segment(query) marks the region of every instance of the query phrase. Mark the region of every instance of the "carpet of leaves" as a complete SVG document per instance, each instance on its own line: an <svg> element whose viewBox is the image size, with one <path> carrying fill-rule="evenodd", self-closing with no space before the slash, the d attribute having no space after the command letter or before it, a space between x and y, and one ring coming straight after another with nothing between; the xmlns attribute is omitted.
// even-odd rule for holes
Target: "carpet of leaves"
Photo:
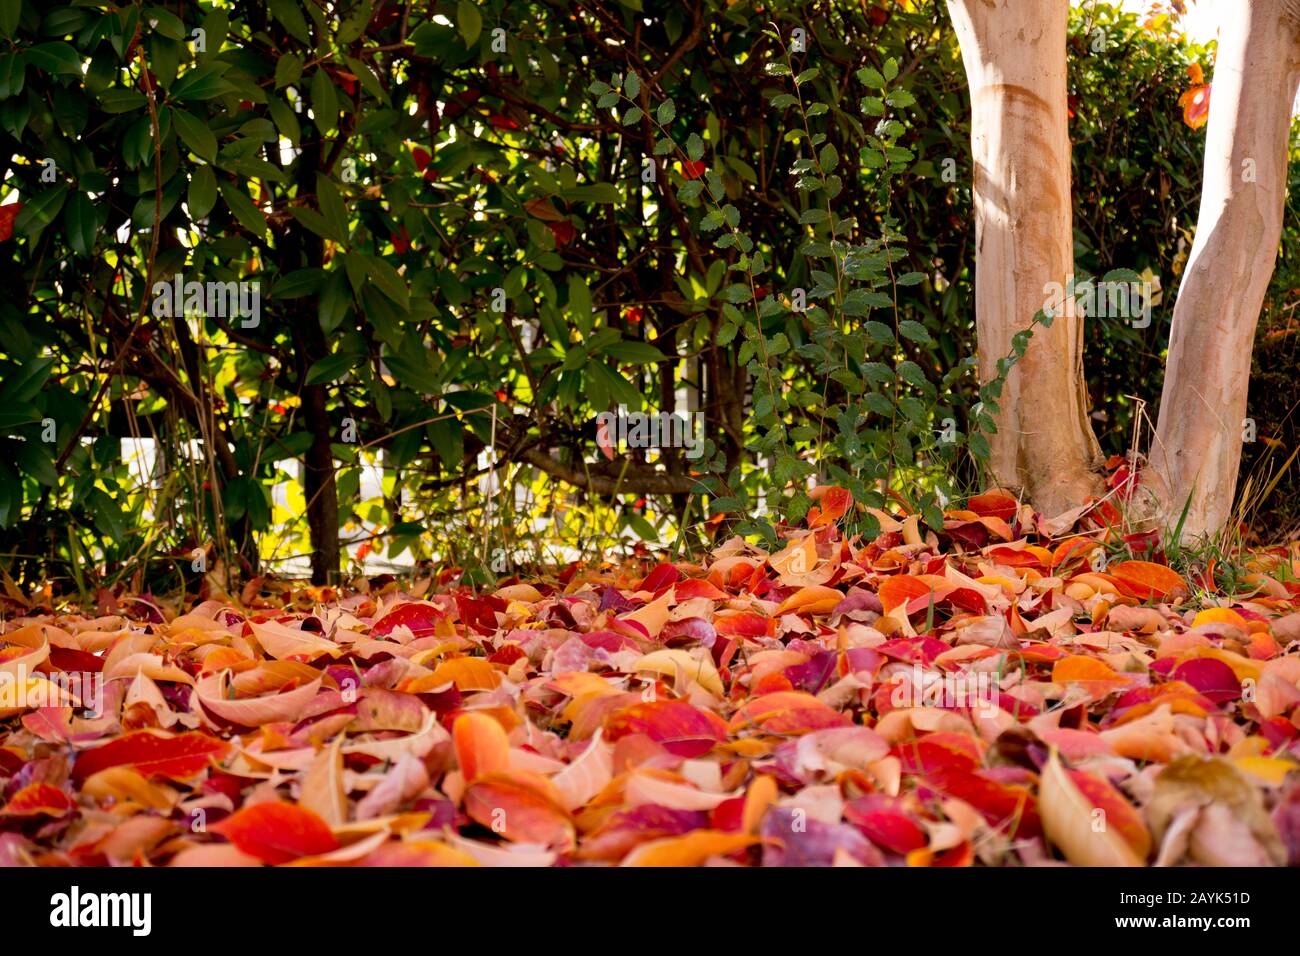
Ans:
<svg viewBox="0 0 1300 956"><path fill-rule="evenodd" d="M93 613L52 612L9 588L0 643L0 865L1050 865L1296 865L1300 860L1300 588L1291 551L1252 552L1233 594L1219 593L1212 567L1190 582L1159 560L1098 563L1114 512L1103 503L1050 522L998 491L947 514L943 533L923 532L915 517L876 512L882 532L871 542L842 536L837 524L854 504L842 489L821 488L808 519L771 554L735 538L718 546L705 566L646 562L643 567L578 568L480 593L439 580L371 582L363 594L258 580L236 597L172 609L147 596L118 595ZM69 690L72 675L101 680L99 712Z"/></svg>

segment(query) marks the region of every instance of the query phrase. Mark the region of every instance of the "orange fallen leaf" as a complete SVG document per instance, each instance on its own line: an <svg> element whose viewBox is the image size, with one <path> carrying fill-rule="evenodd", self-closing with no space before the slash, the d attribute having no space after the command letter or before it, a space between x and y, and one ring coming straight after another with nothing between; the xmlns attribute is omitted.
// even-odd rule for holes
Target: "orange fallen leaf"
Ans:
<svg viewBox="0 0 1300 956"><path fill-rule="evenodd" d="M468 712L457 716L452 728L453 744L459 766L466 782L471 783L483 775L507 771L510 767L510 745L505 731L496 719L479 713Z"/></svg>

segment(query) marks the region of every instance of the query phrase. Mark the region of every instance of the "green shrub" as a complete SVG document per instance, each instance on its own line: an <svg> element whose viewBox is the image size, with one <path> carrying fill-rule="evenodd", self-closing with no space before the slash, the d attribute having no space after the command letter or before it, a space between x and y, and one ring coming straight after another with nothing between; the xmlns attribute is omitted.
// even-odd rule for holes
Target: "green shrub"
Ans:
<svg viewBox="0 0 1300 956"><path fill-rule="evenodd" d="M773 522L802 516L808 477L845 485L868 503L890 488L935 523L942 501L977 484L981 398L973 370L973 234L965 79L943 5L710 1L658 11L627 0L574 7L501 0L411 9L388 0L338 4L336 17L302 1L111 8L0 0L0 133L6 202L23 202L1 269L10 293L0 305L0 552L20 560L15 576L58 575L82 587L124 580L165 587L219 561L255 574L301 552L322 582L338 567L337 544L501 574L511 558L557 559L557 541L599 554L631 534L687 548L700 544L718 512L744 532L771 535ZM1192 51L1101 5L1073 27L1075 199L1080 270L1152 269L1169 295L1193 224L1202 133L1183 127L1176 104ZM1133 394L1157 397L1167 303L1151 330L1094 322L1087 361L1107 449L1124 450ZM680 397L703 418L708 445L698 461L674 447L607 460L597 451L595 416L614 407L670 412ZM179 275L202 282L259 283L259 318L159 316L154 286ZM156 438L151 471L124 457L121 438ZM382 487L362 495L363 465L382 468ZM1091 50L1096 26L1107 31L1107 50Z"/></svg>

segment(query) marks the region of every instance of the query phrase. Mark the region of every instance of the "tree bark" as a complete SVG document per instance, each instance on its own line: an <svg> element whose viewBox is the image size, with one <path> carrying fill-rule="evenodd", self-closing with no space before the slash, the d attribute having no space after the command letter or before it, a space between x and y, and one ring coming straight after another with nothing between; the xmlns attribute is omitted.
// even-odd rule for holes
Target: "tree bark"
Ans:
<svg viewBox="0 0 1300 956"><path fill-rule="evenodd" d="M1177 527L1185 507L1184 540L1216 534L1231 514L1241 453L1254 334L1279 247L1287 179L1288 144L1292 108L1300 78L1300 3L1286 0L1215 0L1222 17L1205 148L1204 180L1196 233L1175 306L1156 436L1150 455L1150 478L1171 529Z"/></svg>
<svg viewBox="0 0 1300 956"><path fill-rule="evenodd" d="M334 584L338 582L340 554L338 500L336 486L333 454L330 447L333 428L326 404L327 395L325 385L317 384L303 388L303 405L307 426L312 435L312 443L305 454L304 487L311 545L312 583L316 585Z"/></svg>
<svg viewBox="0 0 1300 956"><path fill-rule="evenodd" d="M958 37L972 98L973 187L976 216L976 320L981 382L995 378L998 360L1010 354L1013 334L1030 326L1035 315L1047 305L1053 282L1065 289L1073 268L1070 149L1067 124L1066 43L1068 0L947 0ZM1049 328L1036 327L1024 357L1010 370L994 416L997 432L989 437L991 479L1002 487L1018 490L1044 514L1054 515L1079 504L1100 489L1101 452L1087 417L1087 398L1083 375L1083 323L1070 299Z"/></svg>

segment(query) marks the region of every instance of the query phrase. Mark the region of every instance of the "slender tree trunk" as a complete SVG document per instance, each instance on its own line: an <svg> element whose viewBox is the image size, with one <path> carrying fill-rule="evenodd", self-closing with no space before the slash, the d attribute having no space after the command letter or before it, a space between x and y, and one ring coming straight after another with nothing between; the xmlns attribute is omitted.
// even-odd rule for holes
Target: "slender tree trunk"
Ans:
<svg viewBox="0 0 1300 956"><path fill-rule="evenodd" d="M1175 305L1156 439L1150 453L1151 484L1163 502L1166 521L1174 528L1187 508L1183 534L1185 540L1216 533L1230 517L1241 452L1254 333L1279 246L1287 180L1288 143L1292 108L1300 78L1300 2L1284 0L1216 0L1221 26L1205 149L1204 179L1196 235Z"/></svg>
<svg viewBox="0 0 1300 956"><path fill-rule="evenodd" d="M1064 288L1072 271L1071 172L1067 121L1066 46L1068 0L947 0L958 36L972 99L973 185L976 215L976 311L980 377L984 383L995 377L997 361L1011 352L1012 335L1030 325L1034 316L1048 304L1052 283ZM1036 327L1025 357L1011 369L994 416L998 432L990 436L992 478L998 485L1020 491L1040 510L1050 516L1077 505L1100 488L1100 450L1089 423L1082 364L1083 324L1069 299L1062 315L1056 316L1050 328Z"/></svg>
<svg viewBox="0 0 1300 956"><path fill-rule="evenodd" d="M305 456L304 487L312 552L312 583L318 585L337 583L340 555L338 501L335 479L333 454L330 447L333 427L327 408L325 386L317 384L303 388L303 405L307 426L313 437Z"/></svg>

